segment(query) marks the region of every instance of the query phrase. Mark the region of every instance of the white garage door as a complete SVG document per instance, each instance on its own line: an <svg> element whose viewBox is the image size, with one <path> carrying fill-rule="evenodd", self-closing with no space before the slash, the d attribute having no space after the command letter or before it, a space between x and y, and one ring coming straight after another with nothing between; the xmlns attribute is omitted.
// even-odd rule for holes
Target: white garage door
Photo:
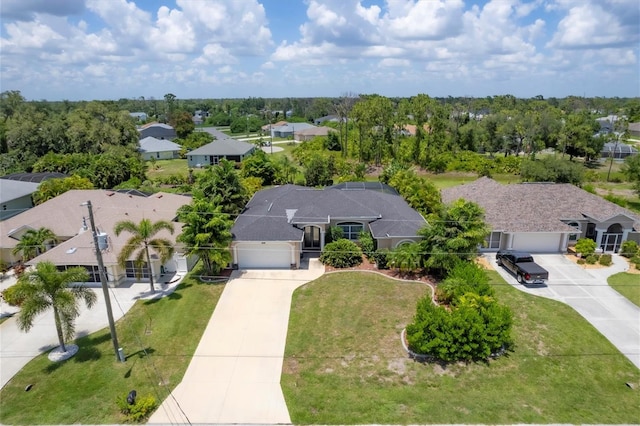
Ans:
<svg viewBox="0 0 640 426"><path fill-rule="evenodd" d="M285 243L267 243L240 243L236 244L238 268L242 269L279 268L290 268L292 256L292 246Z"/></svg>
<svg viewBox="0 0 640 426"><path fill-rule="evenodd" d="M518 233L514 235L512 249L533 253L556 253L561 251L559 247L562 234L556 233Z"/></svg>

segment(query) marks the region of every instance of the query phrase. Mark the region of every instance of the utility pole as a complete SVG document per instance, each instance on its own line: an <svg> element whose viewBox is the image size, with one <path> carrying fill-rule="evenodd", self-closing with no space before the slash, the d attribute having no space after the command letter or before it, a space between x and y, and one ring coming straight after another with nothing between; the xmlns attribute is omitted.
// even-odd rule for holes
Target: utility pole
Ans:
<svg viewBox="0 0 640 426"><path fill-rule="evenodd" d="M108 290L107 279L105 275L103 260L101 251L99 247L99 243L96 229L94 219L91 201L82 204L88 207L91 230L98 264L100 279L105 301L110 331L116 357L116 360L124 363L125 359L121 349L118 343L109 294Z"/></svg>

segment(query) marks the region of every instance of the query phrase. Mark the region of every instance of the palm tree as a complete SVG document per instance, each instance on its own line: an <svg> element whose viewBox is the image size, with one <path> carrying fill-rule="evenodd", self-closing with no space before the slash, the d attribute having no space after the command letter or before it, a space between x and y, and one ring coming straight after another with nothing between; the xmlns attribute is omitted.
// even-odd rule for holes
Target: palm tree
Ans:
<svg viewBox="0 0 640 426"><path fill-rule="evenodd" d="M15 291L22 300L21 307L17 320L20 330L27 332L33 327L36 316L50 308L53 309L57 334L62 351L66 352L64 341L73 339L75 332L75 320L79 315L79 301L83 300L87 308L91 308L97 300L97 296L91 289L77 285L68 286L73 283L86 282L89 277L87 270L82 267L74 267L60 272L52 262L45 261L38 263L34 269L23 274L18 280Z"/></svg>
<svg viewBox="0 0 640 426"><path fill-rule="evenodd" d="M16 254L21 253L23 262L30 260L45 252L47 248L47 243L56 241L57 237L49 228L42 227L37 230L30 229L25 232L20 240L12 251L12 254Z"/></svg>
<svg viewBox="0 0 640 426"><path fill-rule="evenodd" d="M118 237L124 230L132 234L125 244L118 257L118 262L122 268L126 268L126 264L130 257L138 250L135 256L134 264L138 272L143 268L145 263L149 277L151 293L155 293L153 277L153 272L151 267L150 248L157 252L162 263L166 262L173 255L174 249L171 241L165 238L153 238L157 233L163 229L169 231L172 235L175 229L170 222L162 220L156 222L152 222L148 219L142 219L137 226L134 222L127 220L116 223L114 231Z"/></svg>

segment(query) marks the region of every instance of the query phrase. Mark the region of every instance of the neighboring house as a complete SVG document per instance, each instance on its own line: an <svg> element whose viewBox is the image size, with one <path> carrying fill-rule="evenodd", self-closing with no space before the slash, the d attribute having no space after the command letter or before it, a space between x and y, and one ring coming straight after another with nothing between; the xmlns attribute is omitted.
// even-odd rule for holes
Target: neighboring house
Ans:
<svg viewBox="0 0 640 426"><path fill-rule="evenodd" d="M203 167L209 165L217 165L222 158L235 162L240 162L245 158L253 153L256 147L252 144L232 139L217 140L187 153L188 167Z"/></svg>
<svg viewBox="0 0 640 426"><path fill-rule="evenodd" d="M270 129L288 124L287 121L282 120L275 123L263 125L261 128L261 130L266 132L270 131Z"/></svg>
<svg viewBox="0 0 640 426"><path fill-rule="evenodd" d="M32 195L37 189L40 183L32 182L27 182L2 178L0 181L0 222L8 219L33 207ZM6 225L3 223L2 227L4 232Z"/></svg>
<svg viewBox="0 0 640 426"><path fill-rule="evenodd" d="M149 136L139 141L139 151L144 160L159 159L172 159L179 158L179 154L182 148L181 146L169 140L163 139L159 139Z"/></svg>
<svg viewBox="0 0 640 426"><path fill-rule="evenodd" d="M149 123L138 128L140 140L148 137L152 137L160 139L174 140L177 136L175 129L171 126L167 124L154 122L155 123Z"/></svg>
<svg viewBox="0 0 640 426"><path fill-rule="evenodd" d="M190 202L191 198L177 194L161 193L152 194L148 197L103 190L70 190L59 196L45 202L3 222L0 237L0 261L8 263L16 263L20 257L11 253L26 230L44 227L50 229L59 239L58 244L27 263L32 265L42 261L51 261L61 270L74 266L81 266L86 268L90 275L89 282L96 282L100 281L87 207L81 204L91 200L98 234L105 234L99 239L108 246L102 251L106 275L110 286L117 286L127 281L138 280L132 258L124 269L117 264L117 256L130 235L124 231L118 238L113 232L116 223L123 220L130 220L137 224L144 218L152 221L165 220L174 222L175 231L173 236L164 230L156 235L175 242L183 224L176 222L176 212L178 208ZM152 268L154 277L158 277L164 272L185 273L192 268L195 259L184 255L182 246L178 243L174 257L163 265L152 251ZM145 269L141 281L149 280Z"/></svg>
<svg viewBox="0 0 640 426"><path fill-rule="evenodd" d="M628 126L628 131L630 136L636 138L640 138L640 122L635 122L637 123L629 123Z"/></svg>
<svg viewBox="0 0 640 426"><path fill-rule="evenodd" d="M331 132L338 132L334 129L326 126L320 127L314 127L302 130L296 132L296 139L303 142L311 140L317 137L325 137Z"/></svg>
<svg viewBox="0 0 640 426"><path fill-rule="evenodd" d="M607 134L612 133L616 131L616 123L625 118L626 117L620 117L616 115L607 115L609 116L596 118L596 120L600 127L599 133L603 134Z"/></svg>
<svg viewBox="0 0 640 426"><path fill-rule="evenodd" d="M148 117L146 113L144 112L132 112L128 114L137 122L144 122L146 121Z"/></svg>
<svg viewBox="0 0 640 426"><path fill-rule="evenodd" d="M336 115L326 115L328 116L321 117L314 120L314 124L318 126L325 122L340 122L340 118Z"/></svg>
<svg viewBox="0 0 640 426"><path fill-rule="evenodd" d="M298 268L303 252L323 250L326 240L325 236L330 226L341 226L345 238L356 241L361 230L370 231L379 248L394 248L402 244L419 240L417 233L426 223L423 217L409 206L393 189L379 182L343 184L322 189L315 189L293 185L286 185L267 189L257 192L236 220L232 229L233 241L231 246L234 266L242 269L251 268Z"/></svg>
<svg viewBox="0 0 640 426"><path fill-rule="evenodd" d="M606 158L623 159L631 155L638 155L638 150L630 146L623 143L615 142L606 142L601 151L601 157Z"/></svg>
<svg viewBox="0 0 640 426"><path fill-rule="evenodd" d="M511 249L537 253L551 253L566 252L568 246L574 244L579 238L589 238L594 240L599 248L606 252L617 252L624 240L634 240L640 243L640 217L629 210L610 202L570 184L530 183L503 185L491 179L484 177L473 182L441 190L444 203L450 203L461 198L478 204L485 210L485 220L492 231L487 239L485 250Z"/></svg>
<svg viewBox="0 0 640 426"><path fill-rule="evenodd" d="M417 130L417 126L412 124L407 124L403 126L402 130L400 130L400 134L404 136L416 136ZM428 125L424 123L423 127L425 134L428 133L429 129Z"/></svg>
<svg viewBox="0 0 640 426"><path fill-rule="evenodd" d="M307 129L314 128L317 126L307 123L300 122L302 123L286 123L282 125L278 126L271 126L271 137L290 138L297 139L297 134L301 131Z"/></svg>

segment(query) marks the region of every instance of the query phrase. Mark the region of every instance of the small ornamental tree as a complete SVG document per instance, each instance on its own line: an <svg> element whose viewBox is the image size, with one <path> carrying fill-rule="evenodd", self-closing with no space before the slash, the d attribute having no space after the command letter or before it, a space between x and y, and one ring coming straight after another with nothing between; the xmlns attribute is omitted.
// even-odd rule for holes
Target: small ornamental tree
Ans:
<svg viewBox="0 0 640 426"><path fill-rule="evenodd" d="M576 253L580 253L581 257L585 257L591 254L595 253L596 247L596 242L588 238L583 238L578 240L575 246Z"/></svg>
<svg viewBox="0 0 640 426"><path fill-rule="evenodd" d="M339 239L337 240L325 245L324 249L320 257L320 261L324 264L337 268L346 268L356 266L362 263L362 252L359 246L350 240L344 239Z"/></svg>

